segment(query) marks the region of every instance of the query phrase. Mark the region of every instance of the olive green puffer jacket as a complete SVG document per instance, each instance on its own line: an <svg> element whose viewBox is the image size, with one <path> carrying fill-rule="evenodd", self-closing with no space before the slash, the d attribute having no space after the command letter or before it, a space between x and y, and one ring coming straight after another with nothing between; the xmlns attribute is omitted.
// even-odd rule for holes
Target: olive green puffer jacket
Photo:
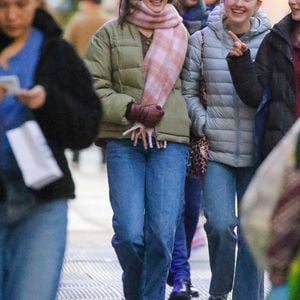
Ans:
<svg viewBox="0 0 300 300"><path fill-rule="evenodd" d="M115 19L103 25L94 35L91 40L85 57L85 61L93 79L95 89L103 105L103 116L98 139L120 138L124 138L122 133L133 125L124 117L128 103L132 101L139 102L141 98L144 87L144 73L142 47L141 38L136 26L125 22L122 27L117 23L119 22ZM165 113L162 119L155 128L158 140L163 140L181 143L189 143L189 132L190 122L186 105L181 93L181 81L178 79L164 106Z"/></svg>

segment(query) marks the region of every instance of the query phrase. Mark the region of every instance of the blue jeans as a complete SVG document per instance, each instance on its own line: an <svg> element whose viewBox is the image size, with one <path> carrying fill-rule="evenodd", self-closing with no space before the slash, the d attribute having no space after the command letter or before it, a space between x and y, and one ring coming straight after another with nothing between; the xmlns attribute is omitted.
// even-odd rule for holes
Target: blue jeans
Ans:
<svg viewBox="0 0 300 300"><path fill-rule="evenodd" d="M197 226L199 219L199 215L202 208L202 179L189 177L187 175L185 182L185 201L182 214L177 226L171 265L168 277L168 284L173 285L175 281L179 281L183 279L190 280L190 265L188 260L190 256L191 250L191 245Z"/></svg>
<svg viewBox="0 0 300 300"><path fill-rule="evenodd" d="M113 227L115 232L112 242L123 271L122 279L125 298L129 300L163 300L165 296L165 287L167 275L169 269L174 241L176 226L179 214L182 208L184 192L184 181L187 159L187 145L168 142L167 149L152 149L144 150L140 142L135 148L130 140L108 140L107 145L107 164L110 199L113 211Z"/></svg>
<svg viewBox="0 0 300 300"><path fill-rule="evenodd" d="M204 180L204 213L207 221L204 227L207 234L209 250L210 264L212 275L209 293L214 296L227 294L231 291L233 285L233 300L256 300L264 298L263 291L263 271L258 269L243 238L236 213L235 205L237 200L238 209L244 193L254 173L254 168L237 168L228 166L218 162L209 161L207 170ZM236 266L235 265L235 253L236 245L238 248ZM233 232L237 226L237 235Z"/></svg>
<svg viewBox="0 0 300 300"><path fill-rule="evenodd" d="M0 206L0 284L1 288L0 295L0 300L54 300L56 297L63 261L66 239L67 215L67 201L63 199L44 204L36 204L33 195L28 193L27 189L22 182L16 181L5 184L6 190L6 199L1 199Z"/></svg>

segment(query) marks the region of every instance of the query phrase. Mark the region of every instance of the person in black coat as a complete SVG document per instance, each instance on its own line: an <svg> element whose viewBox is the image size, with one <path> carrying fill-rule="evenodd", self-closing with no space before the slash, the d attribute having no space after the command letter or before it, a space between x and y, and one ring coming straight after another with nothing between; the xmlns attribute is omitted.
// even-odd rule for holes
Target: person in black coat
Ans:
<svg viewBox="0 0 300 300"><path fill-rule="evenodd" d="M262 131L256 134L262 136L261 147L260 151L263 159L266 157L290 129L300 115L300 4L299 0L288 0L291 12L278 22L264 39L260 47L256 57L255 64L251 61L249 49L238 37L231 33L233 40L233 45L229 52L227 60L235 87L240 97L244 103L254 108L259 107L259 111L264 103L264 120L258 120L265 125ZM273 271L272 269L269 275L273 286L268 299L289 299L288 291L283 273ZM273 235L271 240L275 240L280 237ZM277 249L270 249L274 251Z"/></svg>
<svg viewBox="0 0 300 300"><path fill-rule="evenodd" d="M291 127L300 115L300 27L300 14L299 10L300 6L297 1L289 1L291 12L276 24L273 27L260 46L256 58L255 63L252 62L247 45L243 43L233 33L233 46L229 53L227 60L230 70L234 85L242 101L246 104L254 108L258 107L264 96L268 97L264 132L260 133L262 136L261 150L262 154L262 159L266 157Z"/></svg>
<svg viewBox="0 0 300 300"><path fill-rule="evenodd" d="M81 149L90 145L97 135L101 114L101 106L98 98L93 89L89 73L81 60L70 45L61 37L62 32L51 16L39 8L40 0L0 0L0 76L15 75L19 78L21 88L13 95L8 94L6 88L0 84L0 298L4 300L55 300L63 261L66 239L67 217L67 199L74 198L74 185L64 152L66 148ZM33 119L37 122L62 173L60 178L39 188L27 187L5 132Z"/></svg>

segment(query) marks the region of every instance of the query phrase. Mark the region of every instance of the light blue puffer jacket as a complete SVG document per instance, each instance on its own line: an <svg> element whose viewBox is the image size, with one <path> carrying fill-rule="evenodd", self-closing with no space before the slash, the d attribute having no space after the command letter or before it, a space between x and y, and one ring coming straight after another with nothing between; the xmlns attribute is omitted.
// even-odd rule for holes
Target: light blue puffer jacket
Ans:
<svg viewBox="0 0 300 300"><path fill-rule="evenodd" d="M188 50L182 73L183 85L183 94L188 106L189 114L192 121L192 131L197 136L207 135L209 142L209 160L226 164L235 167L248 167L254 165L253 152L254 117L255 111L243 103L236 94L226 60L226 57L233 43L232 39L228 34L223 22L224 16L224 9L222 4L213 10L208 19L208 26L202 30L204 38L204 51L203 55L204 69L204 74L208 99L208 105L206 111L200 103L199 94L200 65L201 55L202 36L199 30L190 37ZM271 23L263 12L259 11L255 16L251 18L251 29L241 37L242 41L246 42L251 52L254 61L260 43L271 27Z"/></svg>

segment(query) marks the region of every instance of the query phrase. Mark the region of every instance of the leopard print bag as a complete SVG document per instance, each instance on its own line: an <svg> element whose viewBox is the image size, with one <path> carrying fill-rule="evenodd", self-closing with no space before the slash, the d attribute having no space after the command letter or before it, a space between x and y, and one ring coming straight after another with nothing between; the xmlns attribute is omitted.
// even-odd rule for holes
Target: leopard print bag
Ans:
<svg viewBox="0 0 300 300"><path fill-rule="evenodd" d="M191 136L189 148L189 157L190 161L187 172L187 175L191 177L199 177L206 172L208 159L208 155L209 145L206 136L200 137ZM204 75L203 55L204 49L204 35L202 31L201 57L200 74L200 87L199 96L202 104L206 109L207 105L207 100L206 85Z"/></svg>
<svg viewBox="0 0 300 300"><path fill-rule="evenodd" d="M200 177L202 173L203 174L204 174L207 168L208 154L208 141L206 137L205 136L200 138L194 137L192 137L190 143L189 150L190 166L189 164L187 175L191 177Z"/></svg>

